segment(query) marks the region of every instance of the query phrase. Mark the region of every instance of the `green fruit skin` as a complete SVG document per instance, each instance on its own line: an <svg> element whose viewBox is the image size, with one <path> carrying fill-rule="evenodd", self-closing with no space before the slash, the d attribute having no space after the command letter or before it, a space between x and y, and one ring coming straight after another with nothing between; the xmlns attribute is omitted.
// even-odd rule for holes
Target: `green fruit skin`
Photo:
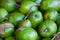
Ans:
<svg viewBox="0 0 60 40"><path fill-rule="evenodd" d="M16 12L12 13L9 17L9 20L8 21L15 25L17 25L20 20L21 22L24 18L24 15L22 13L18 12Z"/></svg>
<svg viewBox="0 0 60 40"><path fill-rule="evenodd" d="M3 0L1 4L1 6L7 10L9 12L14 11L16 7L16 3L15 0Z"/></svg>
<svg viewBox="0 0 60 40"><path fill-rule="evenodd" d="M45 21L39 26L38 31L40 36L43 37L52 37L57 31L57 26L55 22L48 20ZM46 30L47 30L47 31L46 32Z"/></svg>
<svg viewBox="0 0 60 40"><path fill-rule="evenodd" d="M60 24L60 15L59 13L57 20L56 21L59 26Z"/></svg>
<svg viewBox="0 0 60 40"><path fill-rule="evenodd" d="M4 8L0 8L0 22L1 22L5 19L3 18L7 18L5 17L9 14L8 13Z"/></svg>
<svg viewBox="0 0 60 40"><path fill-rule="evenodd" d="M45 39L41 39L44 40L51 40L51 38L43 38Z"/></svg>
<svg viewBox="0 0 60 40"><path fill-rule="evenodd" d="M54 10L58 10L57 11L59 10L58 1L47 0L43 0L45 1L42 1L40 9L41 8L43 10L52 10L50 9Z"/></svg>
<svg viewBox="0 0 60 40"><path fill-rule="evenodd" d="M37 4L38 4L43 0L22 0L25 1L31 1L36 3Z"/></svg>
<svg viewBox="0 0 60 40"><path fill-rule="evenodd" d="M25 28L16 32L16 39L19 40L36 40L38 36L37 32L33 29L31 28Z"/></svg>
<svg viewBox="0 0 60 40"><path fill-rule="evenodd" d="M14 37L8 37L6 38L4 39L6 40L15 40Z"/></svg>
<svg viewBox="0 0 60 40"><path fill-rule="evenodd" d="M0 37L4 38L8 37L12 35L14 31L14 24L13 26L12 23L10 27L6 28L5 29L4 34L0 34ZM9 24L11 23L3 23L5 24Z"/></svg>
<svg viewBox="0 0 60 40"><path fill-rule="evenodd" d="M58 12L54 10L50 10L48 11L44 14L44 16L45 20L49 20L56 21L58 16Z"/></svg>
<svg viewBox="0 0 60 40"><path fill-rule="evenodd" d="M35 3L31 1L22 1L21 5L20 6L19 11L23 13L23 14L27 14L30 10L31 8L33 12L34 11L38 10L36 6L32 6L36 4Z"/></svg>
<svg viewBox="0 0 60 40"><path fill-rule="evenodd" d="M37 25L43 21L43 17L41 12L37 11L33 11L35 12L32 12L28 18L31 22L33 28L36 28Z"/></svg>
<svg viewBox="0 0 60 40"><path fill-rule="evenodd" d="M28 20L24 20L19 23L19 27L32 27L30 20L26 19Z"/></svg>

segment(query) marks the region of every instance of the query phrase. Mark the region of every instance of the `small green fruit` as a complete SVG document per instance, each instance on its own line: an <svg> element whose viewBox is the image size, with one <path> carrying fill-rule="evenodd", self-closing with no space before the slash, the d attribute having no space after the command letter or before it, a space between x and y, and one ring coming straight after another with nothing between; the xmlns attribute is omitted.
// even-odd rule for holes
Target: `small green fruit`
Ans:
<svg viewBox="0 0 60 40"><path fill-rule="evenodd" d="M16 4L15 0L2 0L1 6L7 10L9 12L14 11L14 10L16 6Z"/></svg>
<svg viewBox="0 0 60 40"><path fill-rule="evenodd" d="M33 11L38 10L36 6L35 5L34 7L35 3L31 1L22 1L21 5L20 6L19 11L23 13L23 14L27 14L30 10L31 8L32 10Z"/></svg>
<svg viewBox="0 0 60 40"><path fill-rule="evenodd" d="M18 12L16 12L12 13L9 17L9 20L7 20L15 25L17 25L20 20L21 22L24 18L24 15L23 14Z"/></svg>
<svg viewBox="0 0 60 40"><path fill-rule="evenodd" d="M56 20L58 16L58 12L53 10L48 10L50 11L45 12L44 16L45 20L49 20L56 21Z"/></svg>
<svg viewBox="0 0 60 40"><path fill-rule="evenodd" d="M41 8L40 6L41 10L46 10L44 11L49 10L53 9L51 10L57 10L58 11L59 10L59 6L58 1L53 0L55 1L49 0L43 0L41 4Z"/></svg>
<svg viewBox="0 0 60 40"><path fill-rule="evenodd" d="M35 28L36 28L37 25L43 21L43 17L41 12L37 11L33 11L35 12L32 12L28 18L31 22L32 23L32 27Z"/></svg>
<svg viewBox="0 0 60 40"><path fill-rule="evenodd" d="M48 20L45 21L39 26L38 31L40 36L43 37L52 37L57 31L57 26L55 22Z"/></svg>
<svg viewBox="0 0 60 40"><path fill-rule="evenodd" d="M34 29L30 28L19 28L16 32L16 39L19 40L36 40L38 38L38 34L37 33Z"/></svg>

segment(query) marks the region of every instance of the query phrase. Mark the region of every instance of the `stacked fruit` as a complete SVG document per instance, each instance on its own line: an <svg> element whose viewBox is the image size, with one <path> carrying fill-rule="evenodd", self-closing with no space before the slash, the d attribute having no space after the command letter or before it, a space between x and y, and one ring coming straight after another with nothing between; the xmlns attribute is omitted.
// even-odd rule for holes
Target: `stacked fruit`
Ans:
<svg viewBox="0 0 60 40"><path fill-rule="evenodd" d="M60 13L59 9L60 11L60 0L0 0L0 40L60 40L60 16L59 11Z"/></svg>

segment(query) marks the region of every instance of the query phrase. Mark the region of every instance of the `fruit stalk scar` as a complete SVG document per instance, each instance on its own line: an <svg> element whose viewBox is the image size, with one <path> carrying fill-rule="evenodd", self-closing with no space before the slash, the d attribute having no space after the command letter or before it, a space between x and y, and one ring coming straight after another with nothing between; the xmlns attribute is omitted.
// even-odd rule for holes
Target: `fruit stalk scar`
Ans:
<svg viewBox="0 0 60 40"><path fill-rule="evenodd" d="M44 31L46 34L48 32L48 28L47 27Z"/></svg>

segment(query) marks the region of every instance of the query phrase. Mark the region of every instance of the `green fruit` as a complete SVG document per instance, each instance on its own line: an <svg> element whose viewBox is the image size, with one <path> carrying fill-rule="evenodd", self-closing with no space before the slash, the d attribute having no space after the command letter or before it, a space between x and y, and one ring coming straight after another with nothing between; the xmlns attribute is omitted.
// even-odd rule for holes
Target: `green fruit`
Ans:
<svg viewBox="0 0 60 40"><path fill-rule="evenodd" d="M20 22L18 26L21 27L32 27L30 20L26 19L28 20L24 20Z"/></svg>
<svg viewBox="0 0 60 40"><path fill-rule="evenodd" d="M6 40L15 40L14 37L8 37L6 38L4 39Z"/></svg>
<svg viewBox="0 0 60 40"><path fill-rule="evenodd" d="M19 40L36 40L38 36L36 31L34 29L30 28L19 28L16 33L16 39Z"/></svg>
<svg viewBox="0 0 60 40"><path fill-rule="evenodd" d="M52 37L57 31L57 26L55 22L48 20L45 21L39 26L38 31L40 36L43 37Z"/></svg>
<svg viewBox="0 0 60 40"><path fill-rule="evenodd" d="M60 14L59 14L56 22L57 22L58 25L60 25Z"/></svg>
<svg viewBox="0 0 60 40"><path fill-rule="evenodd" d="M10 23L4 23L0 24L0 37L4 38L7 37L11 36L14 31L14 25L13 25Z"/></svg>
<svg viewBox="0 0 60 40"><path fill-rule="evenodd" d="M32 12L28 18L31 22L33 27L33 28L37 28L36 27L39 23L43 21L42 13L38 11L33 11L35 12Z"/></svg>
<svg viewBox="0 0 60 40"><path fill-rule="evenodd" d="M48 10L50 11L45 12L44 17L47 21L48 20L56 21L56 20L58 16L58 12L53 10Z"/></svg>
<svg viewBox="0 0 60 40"><path fill-rule="evenodd" d="M7 10L9 12L14 11L15 7L16 7L16 3L15 0L3 0L1 4L1 6Z"/></svg>
<svg viewBox="0 0 60 40"><path fill-rule="evenodd" d="M8 14L8 13L5 9L1 8L0 9L0 22L1 22L5 19Z"/></svg>
<svg viewBox="0 0 60 40"><path fill-rule="evenodd" d="M37 9L37 7L33 5L35 5L35 3L31 1L23 1L20 6L19 11L23 13L23 14L27 14L30 10L31 8L32 10L30 11L36 11ZM34 9L33 10L33 8L34 8Z"/></svg>
<svg viewBox="0 0 60 40"><path fill-rule="evenodd" d="M51 40L51 38L43 38L45 39L41 39L44 40Z"/></svg>
<svg viewBox="0 0 60 40"><path fill-rule="evenodd" d="M23 14L18 12L16 12L12 13L9 17L9 20L7 20L15 25L17 25L20 20L21 22L24 18L24 15Z"/></svg>
<svg viewBox="0 0 60 40"><path fill-rule="evenodd" d="M50 9L54 10L57 10L58 12L59 8L58 1L47 0L43 0L45 1L42 1L40 9L41 8L43 10L52 10Z"/></svg>

